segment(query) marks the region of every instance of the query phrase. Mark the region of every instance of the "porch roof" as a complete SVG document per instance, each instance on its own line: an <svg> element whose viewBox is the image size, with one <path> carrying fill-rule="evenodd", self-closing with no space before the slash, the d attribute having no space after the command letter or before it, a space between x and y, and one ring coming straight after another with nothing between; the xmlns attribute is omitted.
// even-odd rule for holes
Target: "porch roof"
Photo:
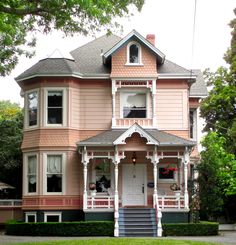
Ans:
<svg viewBox="0 0 236 245"><path fill-rule="evenodd" d="M128 130L126 129L113 129L101 133L95 136L89 138L85 140L77 142L77 146L111 146L115 145L115 141L123 134ZM157 141L159 146L195 146L196 142L195 141L187 140L183 138L155 129L144 129L142 128L144 131Z"/></svg>

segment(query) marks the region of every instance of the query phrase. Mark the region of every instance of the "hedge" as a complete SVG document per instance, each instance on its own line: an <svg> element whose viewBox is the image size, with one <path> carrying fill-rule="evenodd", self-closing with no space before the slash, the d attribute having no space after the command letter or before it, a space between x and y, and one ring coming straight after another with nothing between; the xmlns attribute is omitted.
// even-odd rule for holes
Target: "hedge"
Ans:
<svg viewBox="0 0 236 245"><path fill-rule="evenodd" d="M57 223L59 222L41 223L32 223L14 222L10 222L6 224L6 235L33 236L113 236L114 232L114 222L110 221L86 221L84 222L65 222ZM163 236L201 236L218 235L218 230L219 224L212 222L202 222L200 223L177 223L163 224Z"/></svg>
<svg viewBox="0 0 236 245"><path fill-rule="evenodd" d="M114 222L110 221L87 221L85 222L65 222L57 223L59 222L37 223L30 223L10 222L6 224L6 235L31 236L113 236L114 232Z"/></svg>
<svg viewBox="0 0 236 245"><path fill-rule="evenodd" d="M209 222L203 221L199 223L177 223L163 224L163 236L201 236L218 235L219 225L219 223L213 222Z"/></svg>

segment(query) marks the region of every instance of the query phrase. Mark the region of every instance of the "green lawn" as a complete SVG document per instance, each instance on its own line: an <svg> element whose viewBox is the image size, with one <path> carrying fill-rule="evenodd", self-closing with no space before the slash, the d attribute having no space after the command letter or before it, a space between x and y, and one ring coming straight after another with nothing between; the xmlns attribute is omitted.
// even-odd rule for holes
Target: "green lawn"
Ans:
<svg viewBox="0 0 236 245"><path fill-rule="evenodd" d="M43 242L35 243L37 242L25 243L14 243L14 245L18 244L19 245L70 245L134 245L164 245L205 245L207 244L216 245L216 243L203 242L191 241L175 240L155 239L138 239L126 238L122 239L112 238L108 238L106 239L100 239L82 240L78 240L58 241L53 241Z"/></svg>

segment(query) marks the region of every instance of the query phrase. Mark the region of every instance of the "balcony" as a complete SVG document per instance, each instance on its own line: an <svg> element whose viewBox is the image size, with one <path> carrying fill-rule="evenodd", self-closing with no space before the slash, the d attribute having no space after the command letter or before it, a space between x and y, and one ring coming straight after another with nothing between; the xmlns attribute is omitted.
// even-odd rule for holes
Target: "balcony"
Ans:
<svg viewBox="0 0 236 245"><path fill-rule="evenodd" d="M153 119L151 118L134 118L136 119L132 118L119 118L121 119L116 119L116 124L115 122L116 127L121 128L127 128L131 126L135 123L138 123L140 126L145 128L146 127L151 127L149 128L153 127Z"/></svg>

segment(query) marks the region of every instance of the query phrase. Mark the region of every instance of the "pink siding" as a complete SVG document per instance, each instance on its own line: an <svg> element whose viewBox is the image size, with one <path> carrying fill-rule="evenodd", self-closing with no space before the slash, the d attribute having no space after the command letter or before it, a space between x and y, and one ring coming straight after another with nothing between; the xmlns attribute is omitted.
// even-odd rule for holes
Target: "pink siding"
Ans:
<svg viewBox="0 0 236 245"><path fill-rule="evenodd" d="M188 105L188 93L186 89L159 89L157 90L156 101L156 107L157 123L158 129L163 130L184 130L188 129L188 113L187 109Z"/></svg>
<svg viewBox="0 0 236 245"><path fill-rule="evenodd" d="M112 109L111 88L110 81L101 81L101 83L98 82L93 84L85 82L80 84L78 102L80 106L79 109L79 121L80 129L85 130L89 130L93 129L95 130L104 129L108 129L111 127Z"/></svg>

